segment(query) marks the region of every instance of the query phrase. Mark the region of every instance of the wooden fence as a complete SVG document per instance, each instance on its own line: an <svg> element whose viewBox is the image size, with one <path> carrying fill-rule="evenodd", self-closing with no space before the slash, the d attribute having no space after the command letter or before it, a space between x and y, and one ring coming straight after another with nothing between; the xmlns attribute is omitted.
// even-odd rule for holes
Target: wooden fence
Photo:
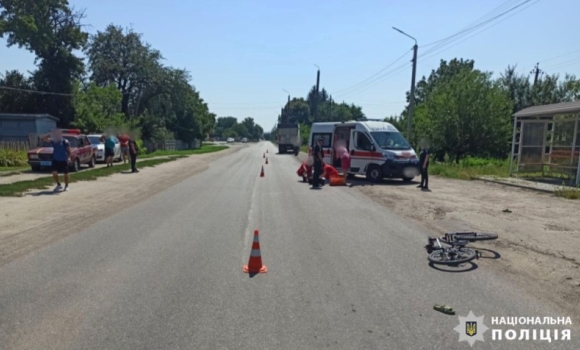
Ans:
<svg viewBox="0 0 580 350"><path fill-rule="evenodd" d="M147 150L147 152L154 152L158 150L168 151L185 150L196 149L200 148L201 144L201 140L195 140L194 143L186 143L179 140L143 140L143 145Z"/></svg>
<svg viewBox="0 0 580 350"><path fill-rule="evenodd" d="M0 148L27 151L38 146L39 138L37 134L31 134L27 137L21 138L12 138L6 137L0 138Z"/></svg>

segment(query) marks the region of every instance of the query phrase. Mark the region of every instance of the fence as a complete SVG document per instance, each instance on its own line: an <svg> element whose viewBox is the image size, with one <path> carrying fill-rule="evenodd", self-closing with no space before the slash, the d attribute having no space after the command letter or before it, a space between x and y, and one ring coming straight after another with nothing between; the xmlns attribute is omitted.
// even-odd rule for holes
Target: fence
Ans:
<svg viewBox="0 0 580 350"><path fill-rule="evenodd" d="M4 137L0 138L0 148L4 149L8 149L22 151L27 151L38 146L39 138L37 134L29 134L28 137Z"/></svg>
<svg viewBox="0 0 580 350"><path fill-rule="evenodd" d="M166 151L186 150L197 149L201 147L201 140L196 140L192 143L186 143L179 140L144 140L143 145L147 150L149 152L154 152L159 150Z"/></svg>

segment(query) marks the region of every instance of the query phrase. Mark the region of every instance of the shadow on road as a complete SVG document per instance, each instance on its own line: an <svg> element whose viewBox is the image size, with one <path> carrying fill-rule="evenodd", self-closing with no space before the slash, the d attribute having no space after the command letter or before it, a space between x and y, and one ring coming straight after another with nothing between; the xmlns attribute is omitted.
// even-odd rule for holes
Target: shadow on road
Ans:
<svg viewBox="0 0 580 350"><path fill-rule="evenodd" d="M53 190L44 190L46 191L42 191L31 193L25 194L25 196L34 196L51 195L57 195L61 193L63 191L56 191L56 192Z"/></svg>
<svg viewBox="0 0 580 350"><path fill-rule="evenodd" d="M478 268L478 266L476 263L472 262L462 264L445 266L445 265L436 265L430 262L429 265L432 268L439 271L451 273L462 273L472 271ZM467 266L469 267L467 268L463 268Z"/></svg>
<svg viewBox="0 0 580 350"><path fill-rule="evenodd" d="M406 182L402 180L398 179L385 179L377 183L374 183L362 178L354 178L350 179L347 179L347 187L370 186L416 186L420 183L418 181L414 181Z"/></svg>
<svg viewBox="0 0 580 350"><path fill-rule="evenodd" d="M496 260L501 258L501 255L497 252L496 251L484 248L480 248L472 247L474 249L479 251L481 255L480 258L483 259L491 259Z"/></svg>

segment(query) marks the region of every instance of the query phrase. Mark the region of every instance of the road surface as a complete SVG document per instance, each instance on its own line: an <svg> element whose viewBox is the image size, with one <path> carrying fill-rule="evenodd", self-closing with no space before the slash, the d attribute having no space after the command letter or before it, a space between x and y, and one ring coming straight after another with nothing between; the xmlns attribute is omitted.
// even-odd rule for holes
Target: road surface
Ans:
<svg viewBox="0 0 580 350"><path fill-rule="evenodd" d="M275 146L262 142L218 159L207 170L56 243L11 262L0 269L0 344L2 349L410 349L469 349L467 342L458 342L458 334L453 330L459 323L458 316L465 316L471 311L477 316L485 315L484 323L491 329L490 317L515 316L530 317L567 316L548 301L538 300L513 285L508 278L484 268L494 260L478 261L479 268L463 273L442 272L428 266L423 246L429 234L377 204L352 188L337 187L312 190L295 175L298 164L295 156L274 154ZM579 333L573 329L571 341L492 341L489 329L484 335L485 342L473 345L477 349L579 349ZM254 228L259 229L262 257L269 271L251 278L242 272L242 266L248 262ZM432 310L435 303L451 304L459 315L449 316ZM266 148L269 156L264 178L258 177Z"/></svg>

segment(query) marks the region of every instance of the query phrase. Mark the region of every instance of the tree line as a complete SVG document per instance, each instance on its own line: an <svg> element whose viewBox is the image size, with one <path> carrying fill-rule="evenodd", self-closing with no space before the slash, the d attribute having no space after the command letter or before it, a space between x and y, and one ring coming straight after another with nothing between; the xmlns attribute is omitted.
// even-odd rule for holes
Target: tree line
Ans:
<svg viewBox="0 0 580 350"><path fill-rule="evenodd" d="M238 122L236 117L218 117L213 134L214 137L229 138L247 138L256 141L263 137L264 132L261 126L255 123L252 117L246 117L242 122Z"/></svg>
<svg viewBox="0 0 580 350"><path fill-rule="evenodd" d="M441 60L438 68L431 71L430 75L419 80L415 89L414 131L411 136L407 135L412 145L418 145L423 141L429 144L435 155L441 161L447 156L456 163L465 157L498 158L505 159L510 153L514 113L528 107L576 100L580 99L580 80L573 75L567 74L561 79L557 74L541 76L534 82L527 74L518 73L515 66L510 66L496 78L489 72L477 69L473 60L459 59L455 58L449 61ZM408 118L408 105L400 115L384 118L406 134ZM407 103L411 95L407 91Z"/></svg>
<svg viewBox="0 0 580 350"><path fill-rule="evenodd" d="M388 116L383 120L391 123L401 131L415 148L419 148L422 143L429 145L436 158L442 161L447 157L456 162L465 157L497 158L505 159L510 152L514 113L525 108L538 105L580 100L580 80L573 75L567 74L562 78L558 75L543 75L533 82L528 75L518 73L515 66L510 66L495 79L492 72L477 69L473 60L455 58L449 61L441 60L438 68L431 71L430 76L423 76L415 85L415 104L412 134L407 136L409 91L406 93L407 105L400 115ZM307 144L310 128L313 122L360 120L367 120L361 107L352 103L336 103L323 87L319 93L314 86L304 98L295 98L288 102L278 116L278 122L298 122L301 126L303 144ZM276 126L267 137L276 140Z"/></svg>
<svg viewBox="0 0 580 350"><path fill-rule="evenodd" d="M318 91L314 85L306 95L306 98L294 98L287 102L277 119L278 123L296 123L300 124L302 141L303 145L307 144L312 123L317 122L323 122L357 120L365 120L366 118L361 107L354 104L349 104L343 101L339 103L335 101L325 88ZM267 136L270 139L275 140L277 128L276 125Z"/></svg>
<svg viewBox="0 0 580 350"><path fill-rule="evenodd" d="M187 142L214 134L216 118L191 82L191 74L187 69L177 68L165 64L162 54L143 39L142 35L133 29L111 24L93 34L86 33L83 21L86 13L73 9L67 0L0 0L0 37L6 38L9 47L16 46L32 52L36 57L35 63L36 69L27 76L15 70L8 70L0 80L0 111L14 113L48 113L58 118L60 127L75 127L87 132L101 132L110 127L138 129L143 139L165 139L174 138ZM253 132L257 130L256 125L248 123L243 124Z"/></svg>

